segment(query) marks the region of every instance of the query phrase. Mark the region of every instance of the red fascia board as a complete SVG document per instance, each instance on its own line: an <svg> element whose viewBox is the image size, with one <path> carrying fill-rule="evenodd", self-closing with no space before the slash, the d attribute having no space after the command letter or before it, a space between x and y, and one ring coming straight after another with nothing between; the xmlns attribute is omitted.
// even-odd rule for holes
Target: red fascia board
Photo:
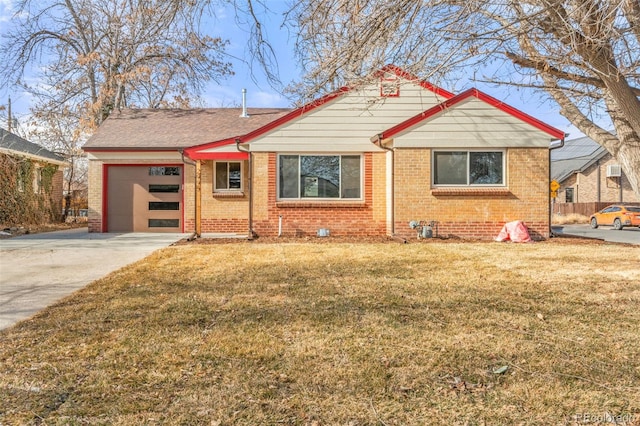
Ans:
<svg viewBox="0 0 640 426"><path fill-rule="evenodd" d="M470 97L475 97L507 113L547 133L556 139L564 139L564 132L549 125L517 109L478 90L473 88L459 94L387 130L381 134L381 139L388 139L404 131L425 120L438 114L447 109L452 107Z"/></svg>
<svg viewBox="0 0 640 426"><path fill-rule="evenodd" d="M157 149L149 148L151 149L137 148L133 148L120 147L116 148L81 148L86 152L125 152L129 153L136 152L142 153L153 152L179 152L182 148L166 149Z"/></svg>
<svg viewBox="0 0 640 426"><path fill-rule="evenodd" d="M246 152L241 152L196 152L189 156L193 160L247 160L250 155Z"/></svg>
<svg viewBox="0 0 640 426"><path fill-rule="evenodd" d="M447 99L453 98L455 95L448 91L432 84L422 79L415 75L408 72L397 66L392 64L388 64L379 71L380 74L387 72L388 73L392 73L399 77L403 78L410 81L415 82L422 87L434 93Z"/></svg>
<svg viewBox="0 0 640 426"><path fill-rule="evenodd" d="M194 155L199 155L201 150L216 148L222 146L228 145L234 143L236 143L237 137L235 137L226 139L212 142L208 142L203 144L197 145L184 149L184 153L190 158L195 159Z"/></svg>

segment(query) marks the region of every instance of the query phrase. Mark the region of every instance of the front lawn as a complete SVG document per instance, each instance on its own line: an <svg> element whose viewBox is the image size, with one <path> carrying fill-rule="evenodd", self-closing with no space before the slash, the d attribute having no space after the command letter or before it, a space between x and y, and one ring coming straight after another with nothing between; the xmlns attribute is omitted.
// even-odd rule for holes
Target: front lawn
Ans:
<svg viewBox="0 0 640 426"><path fill-rule="evenodd" d="M608 244L586 244L565 239L532 244L482 243L272 243L243 242L170 247L98 281L37 316L0 333L0 424L197 424L232 425L281 424L318 425L515 425L586 424L586 420L612 418L640 424L640 248Z"/></svg>

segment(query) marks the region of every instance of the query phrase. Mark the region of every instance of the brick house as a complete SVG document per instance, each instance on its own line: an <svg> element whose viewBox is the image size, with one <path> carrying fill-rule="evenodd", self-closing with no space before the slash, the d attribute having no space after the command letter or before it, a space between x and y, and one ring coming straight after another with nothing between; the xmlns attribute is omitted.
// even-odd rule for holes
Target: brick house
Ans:
<svg viewBox="0 0 640 426"><path fill-rule="evenodd" d="M0 222L3 226L32 225L54 222L61 218L63 191L63 171L68 165L62 157L42 147L4 129L0 128Z"/></svg>
<svg viewBox="0 0 640 426"><path fill-rule="evenodd" d="M97 232L136 230L230 234L285 235L314 235L322 228L334 235L381 235L416 236L408 223L413 220L436 221L440 234L484 238L495 236L505 222L523 219L540 239L549 235L549 142L563 138L563 133L475 89L456 95L418 79L395 66L387 66L364 84L342 88L294 110L224 109L187 111L128 111L112 115L84 146L90 157L90 230Z"/></svg>
<svg viewBox="0 0 640 426"><path fill-rule="evenodd" d="M566 141L563 147L552 151L551 156L551 177L561 185L555 202L559 204L572 203L597 203L608 204L625 202L634 203L640 202L619 164L606 149L588 137L583 137Z"/></svg>

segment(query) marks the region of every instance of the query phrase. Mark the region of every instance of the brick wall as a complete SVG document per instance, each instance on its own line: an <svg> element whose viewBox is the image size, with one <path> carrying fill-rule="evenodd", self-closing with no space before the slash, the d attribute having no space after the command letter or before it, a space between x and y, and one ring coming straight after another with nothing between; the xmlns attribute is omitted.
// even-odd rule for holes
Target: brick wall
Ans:
<svg viewBox="0 0 640 426"><path fill-rule="evenodd" d="M355 201L277 201L276 175L277 169L277 155L273 153L254 155L254 172L253 229L260 236L274 236L278 234L279 218L282 217L282 236L298 236L315 235L320 228L328 229L333 236L349 235L356 236L386 235L384 182L385 178L385 153L364 153L364 177L363 200Z"/></svg>
<svg viewBox="0 0 640 426"><path fill-rule="evenodd" d="M103 162L93 160L89 161L88 178L88 228L89 232L102 232L102 191L103 185L102 181L103 167Z"/></svg>
<svg viewBox="0 0 640 426"><path fill-rule="evenodd" d="M640 198L634 192L623 171L621 178L615 177L606 177L607 165L620 164L610 154L606 154L601 160L584 171L573 175L561 183L561 185L556 202L561 203L566 202L566 188L574 188L574 203L586 203L601 202L605 203L632 202L640 202ZM600 182L600 187L598 188L598 178Z"/></svg>
<svg viewBox="0 0 640 426"><path fill-rule="evenodd" d="M489 239L495 237L507 221L523 220L529 228L533 238L547 238L549 234L548 163L548 149L537 149L511 148L506 151L507 161L507 188L482 190L478 189L450 191L431 188L431 151L427 149L398 149L395 153L395 234L407 238L416 238L416 231L409 228L409 221L414 220L437 221L438 233L442 236Z"/></svg>
<svg viewBox="0 0 640 426"><path fill-rule="evenodd" d="M248 208L249 204L248 189L248 162L244 161L242 167L243 175L242 184L244 190L230 193L214 193L213 174L213 161L202 161L201 166L201 227L203 233L239 233L246 234L248 230ZM189 166L185 171L185 232L193 232L195 228L195 180L195 166Z"/></svg>

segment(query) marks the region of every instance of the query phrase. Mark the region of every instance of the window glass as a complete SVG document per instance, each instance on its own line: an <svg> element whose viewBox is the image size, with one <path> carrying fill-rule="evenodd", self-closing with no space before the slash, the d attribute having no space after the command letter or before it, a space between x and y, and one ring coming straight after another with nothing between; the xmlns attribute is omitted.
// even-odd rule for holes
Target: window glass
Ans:
<svg viewBox="0 0 640 426"><path fill-rule="evenodd" d="M439 185L463 185L467 184L467 152L434 152L434 184Z"/></svg>
<svg viewBox="0 0 640 426"><path fill-rule="evenodd" d="M360 198L360 184L361 180L360 167L361 162L360 160L360 156L342 156L341 169L342 182L341 193L342 198Z"/></svg>
<svg viewBox="0 0 640 426"><path fill-rule="evenodd" d="M148 227L155 227L168 228L179 227L179 219L148 219Z"/></svg>
<svg viewBox="0 0 640 426"><path fill-rule="evenodd" d="M279 183L280 195L281 198L298 198L298 186L299 160L298 156L286 155L280 156L280 166L279 171L280 179Z"/></svg>
<svg viewBox="0 0 640 426"><path fill-rule="evenodd" d="M502 157L502 152L470 152L469 155L469 184L490 185L500 184L503 182L502 169L503 164Z"/></svg>
<svg viewBox="0 0 640 426"><path fill-rule="evenodd" d="M149 176L180 176L180 167L174 166L153 166L149 168Z"/></svg>
<svg viewBox="0 0 640 426"><path fill-rule="evenodd" d="M241 189L241 164L238 162L229 163L228 171L229 179L229 189Z"/></svg>
<svg viewBox="0 0 640 426"><path fill-rule="evenodd" d="M342 156L336 155L281 155L279 159L279 198L318 198L322 199L333 198L361 198L361 156L357 155Z"/></svg>
<svg viewBox="0 0 640 426"><path fill-rule="evenodd" d="M504 184L504 153L500 151L491 152L471 151L437 151L433 153L433 181L434 185L500 185Z"/></svg>
<svg viewBox="0 0 640 426"><path fill-rule="evenodd" d="M310 198L338 198L340 186L340 170L339 166L340 160L339 156L300 156L301 197Z"/></svg>
<svg viewBox="0 0 640 426"><path fill-rule="evenodd" d="M566 188L565 193L565 202L569 203L573 203L574 201L574 188Z"/></svg>
<svg viewBox="0 0 640 426"><path fill-rule="evenodd" d="M228 189L228 163L224 162L215 162L215 189Z"/></svg>
<svg viewBox="0 0 640 426"><path fill-rule="evenodd" d="M179 210L179 202L149 202L148 210Z"/></svg>
<svg viewBox="0 0 640 426"><path fill-rule="evenodd" d="M149 187L149 192L154 193L178 193L180 188L180 185L170 185L154 184L150 184Z"/></svg>
<svg viewBox="0 0 640 426"><path fill-rule="evenodd" d="M241 180L241 162L215 162L215 190L238 190L242 189Z"/></svg>

